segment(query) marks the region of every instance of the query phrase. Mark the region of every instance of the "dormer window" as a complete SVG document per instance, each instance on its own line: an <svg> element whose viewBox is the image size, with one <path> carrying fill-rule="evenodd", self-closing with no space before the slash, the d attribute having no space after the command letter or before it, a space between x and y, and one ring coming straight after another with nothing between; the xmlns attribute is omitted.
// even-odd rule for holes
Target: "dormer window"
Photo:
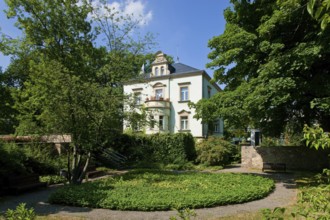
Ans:
<svg viewBox="0 0 330 220"><path fill-rule="evenodd" d="M162 76L166 75L169 71L168 67L169 65L169 63L167 59L166 60L166 55L160 51L156 53L156 56L154 61L153 61L151 65L152 69L152 76L156 77L158 76Z"/></svg>
<svg viewBox="0 0 330 220"><path fill-rule="evenodd" d="M157 66L155 69L155 76L158 76L159 74L159 68Z"/></svg>

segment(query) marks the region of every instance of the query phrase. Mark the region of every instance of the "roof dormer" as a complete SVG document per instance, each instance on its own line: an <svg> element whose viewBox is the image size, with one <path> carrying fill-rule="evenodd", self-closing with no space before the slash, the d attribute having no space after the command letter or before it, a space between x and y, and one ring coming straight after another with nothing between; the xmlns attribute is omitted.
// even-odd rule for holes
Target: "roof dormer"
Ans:
<svg viewBox="0 0 330 220"><path fill-rule="evenodd" d="M156 57L153 63L151 64L152 68L151 76L155 77L159 76L168 75L170 74L169 65L169 63L164 53L160 51L159 50L156 54Z"/></svg>

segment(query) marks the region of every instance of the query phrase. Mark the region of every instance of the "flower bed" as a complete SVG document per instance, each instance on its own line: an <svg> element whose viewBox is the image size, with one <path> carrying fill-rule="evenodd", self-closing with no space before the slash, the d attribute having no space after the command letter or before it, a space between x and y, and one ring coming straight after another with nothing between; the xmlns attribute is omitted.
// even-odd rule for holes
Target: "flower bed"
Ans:
<svg viewBox="0 0 330 220"><path fill-rule="evenodd" d="M92 182L85 183L77 186L66 186L59 189L51 195L49 201L52 203L86 207L103 208L122 210L138 210L145 211L164 210L188 208L200 208L246 202L262 198L266 196L273 190L274 186L273 180L252 175L225 173L218 174L191 172L186 172L180 173L167 171L151 170L131 171L123 176L112 177Z"/></svg>

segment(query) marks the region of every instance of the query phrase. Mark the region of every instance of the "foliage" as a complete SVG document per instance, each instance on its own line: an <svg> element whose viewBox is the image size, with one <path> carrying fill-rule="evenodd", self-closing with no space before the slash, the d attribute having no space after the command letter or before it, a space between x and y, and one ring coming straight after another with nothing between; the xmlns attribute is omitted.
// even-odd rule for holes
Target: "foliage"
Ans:
<svg viewBox="0 0 330 220"><path fill-rule="evenodd" d="M28 209L27 207L26 209L26 204L24 203L20 203L16 208L15 210L8 209L6 212L6 219L9 220L32 220L36 219L36 215L34 209L32 208Z"/></svg>
<svg viewBox="0 0 330 220"><path fill-rule="evenodd" d="M132 135L128 134L119 135L115 138L111 144L112 148L127 157L129 161L136 165L136 164L145 161L149 164L157 162L165 164L179 164L184 165L188 161L192 161L196 158L195 145L193 137L190 133L162 134L156 134L150 135L136 134Z"/></svg>
<svg viewBox="0 0 330 220"><path fill-rule="evenodd" d="M320 22L321 29L324 30L326 29L330 22L330 0L309 0L307 7L308 12L312 17Z"/></svg>
<svg viewBox="0 0 330 220"><path fill-rule="evenodd" d="M62 183L66 183L67 181L67 179L65 177L56 175L48 175L46 176L41 176L39 177L40 181L40 182L44 182L48 184L49 185L57 184Z"/></svg>
<svg viewBox="0 0 330 220"><path fill-rule="evenodd" d="M22 148L18 148L15 144L6 144L0 143L0 177L8 175L12 173L15 174L19 174L26 173L27 171L26 167L24 165L24 161L26 161L27 157L24 152Z"/></svg>
<svg viewBox="0 0 330 220"><path fill-rule="evenodd" d="M161 170L162 168L166 170L195 170L197 168L193 163L192 161L188 161L190 162L175 164L167 164L163 167L160 167Z"/></svg>
<svg viewBox="0 0 330 220"><path fill-rule="evenodd" d="M136 76L144 60L144 53L151 43L151 36L136 39L131 35L137 27L137 21L129 20L130 16L126 17L118 16L117 12L109 8L103 13L97 13L97 11L108 4L102 0L98 8L93 8L93 4L89 1L84 0L79 2L68 0L37 0L33 1L21 0L5 0L8 6L7 17L17 19L16 26L22 30L22 39L13 39L2 36L2 45L1 50L5 53L13 56L13 61L5 74L9 77L7 86L13 89L12 93L15 99L15 108L18 112L19 124L15 132L19 134L71 134L72 140L67 157L71 161L67 162L68 178L70 183L79 184L83 179L89 162L94 151L102 148L121 131L123 115L123 105L122 84L129 79ZM96 40L99 36L107 36L108 39L105 44L97 48ZM91 25L94 20L98 25Z"/></svg>
<svg viewBox="0 0 330 220"><path fill-rule="evenodd" d="M237 128L260 128L266 136L279 136L284 130L287 124L296 124L295 131L301 131L304 123L312 124L316 120L326 129L330 126L328 114L319 108L310 108L311 102L329 97L329 89L330 84L329 69L330 52L329 48L330 36L328 31L321 31L316 21L308 14L306 4L308 0L254 1L248 1L232 0L233 6L225 10L226 28L223 34L212 38L209 42L209 46L212 50L209 57L212 61L206 66L215 70L214 78L218 83L226 85L224 91L212 97L211 101L218 106L218 114Z"/></svg>
<svg viewBox="0 0 330 220"><path fill-rule="evenodd" d="M328 169L324 169L322 174L317 174L308 185L301 188L298 194L298 199L297 204L293 206L292 210L285 208L280 208L278 207L273 210L268 209L262 210L263 219L286 219L285 217L289 214L295 219L330 219L330 208L329 204L330 194L330 187L329 183L330 177L330 172Z"/></svg>
<svg viewBox="0 0 330 220"><path fill-rule="evenodd" d="M237 154L237 150L236 146L227 141L226 141L221 138L211 136L206 140L204 140L198 143L196 147L197 157L197 162L208 165L212 166L219 165L223 166L228 164L233 161L232 160L235 154Z"/></svg>
<svg viewBox="0 0 330 220"><path fill-rule="evenodd" d="M315 127L310 127L306 125L305 126L303 131L304 133L304 138L306 141L306 145L313 148L318 149L321 147L322 149L329 148L330 146L330 138L329 133L323 131L323 130L319 125L313 126Z"/></svg>
<svg viewBox="0 0 330 220"><path fill-rule="evenodd" d="M35 173L41 175L46 175L59 173L60 169L63 169L66 165L66 158L57 154L52 146L48 146L42 145L43 146L33 145L19 145L12 143L0 144L0 176L5 176L10 174L14 174Z"/></svg>
<svg viewBox="0 0 330 220"><path fill-rule="evenodd" d="M196 115L192 116L198 120L201 119L201 122L204 124L208 125L208 129L207 132L208 135L212 135L214 132L214 122L219 119L219 116L217 112L218 107L217 107L216 103L209 99L202 99L196 103L190 102L188 104L189 107L192 108L196 109L195 114Z"/></svg>
<svg viewBox="0 0 330 220"><path fill-rule="evenodd" d="M330 209L328 201L329 201L330 197L330 185L325 185L321 186L315 187L310 187L307 189L301 191L298 196L298 205L297 210L293 213L294 217L297 216L302 216L306 218L307 219L330 219Z"/></svg>
<svg viewBox="0 0 330 220"><path fill-rule="evenodd" d="M24 150L26 155L27 155L28 159L25 164L26 167L32 172L41 175L58 174L60 170L65 168L66 167L67 159L65 154L63 154L59 155L52 145L47 145L43 144L41 145L36 145L24 146Z"/></svg>
<svg viewBox="0 0 330 220"><path fill-rule="evenodd" d="M285 208L277 207L272 210L270 209L265 209L261 210L261 211L263 215L263 219L268 220L284 220L283 216L285 211Z"/></svg>
<svg viewBox="0 0 330 220"><path fill-rule="evenodd" d="M304 141L303 134L301 133L291 133L285 132L285 133L281 135L282 136L278 138L274 137L268 137L263 136L262 139L261 146L264 147L283 146L304 146L304 144L303 139Z"/></svg>
<svg viewBox="0 0 330 220"><path fill-rule="evenodd" d="M322 173L316 175L315 177L318 183L321 184L330 184L330 170L328 169L323 169Z"/></svg>
<svg viewBox="0 0 330 220"><path fill-rule="evenodd" d="M14 103L13 97L12 97L10 88L7 87L5 83L6 80L1 68L0 66L0 101L1 99L0 106L0 134L7 134L14 133L14 126L17 125L17 121L15 118L16 113L17 113L13 108L13 101Z"/></svg>
<svg viewBox="0 0 330 220"><path fill-rule="evenodd" d="M123 210L135 210L148 211L177 209L210 207L214 206L245 202L257 199L262 198L270 193L274 186L273 180L252 175L226 173L218 174L190 172L170 172L155 170L141 170L127 173L121 176L84 183L80 185L70 185L60 188L50 196L49 202L59 204L63 204L76 206L93 207Z"/></svg>
<svg viewBox="0 0 330 220"><path fill-rule="evenodd" d="M177 210L178 213L176 218L176 216L172 216L171 215L170 220L179 220L177 219L186 220L191 220L193 216L194 219L197 215L197 213L195 211L188 208L185 209Z"/></svg>

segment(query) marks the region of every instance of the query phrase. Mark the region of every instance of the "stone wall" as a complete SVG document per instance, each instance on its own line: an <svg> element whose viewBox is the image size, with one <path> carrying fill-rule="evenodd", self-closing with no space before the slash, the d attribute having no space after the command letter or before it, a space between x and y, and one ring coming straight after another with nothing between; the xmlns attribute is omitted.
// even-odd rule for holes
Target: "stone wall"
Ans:
<svg viewBox="0 0 330 220"><path fill-rule="evenodd" d="M304 147L279 146L275 147L260 147L246 146L242 146L241 151L242 157L241 161L242 167L256 169L262 169L262 163L285 163L288 170L321 170L324 168L329 168L330 166L329 159L328 155L330 154L330 150L317 150L311 149Z"/></svg>

